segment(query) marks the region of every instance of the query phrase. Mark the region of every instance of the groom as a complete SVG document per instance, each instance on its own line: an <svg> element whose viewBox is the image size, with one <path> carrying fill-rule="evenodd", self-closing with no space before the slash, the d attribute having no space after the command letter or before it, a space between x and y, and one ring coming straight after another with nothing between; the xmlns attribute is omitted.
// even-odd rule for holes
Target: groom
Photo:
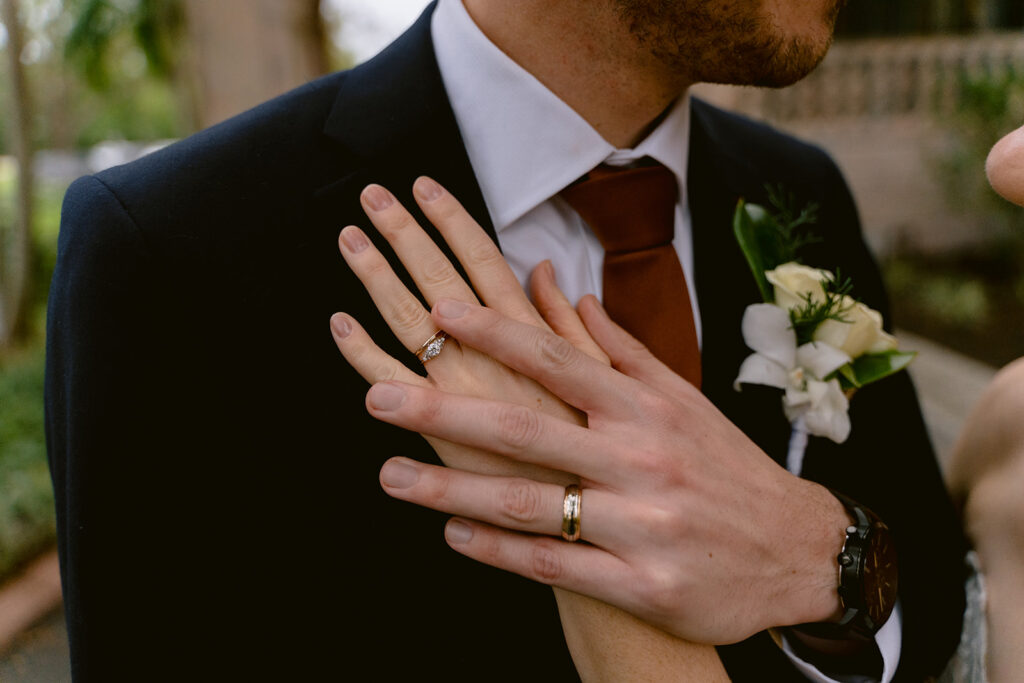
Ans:
<svg viewBox="0 0 1024 683"><path fill-rule="evenodd" d="M367 224L357 196L370 181L392 188L408 207L413 178L428 174L444 184L497 239L520 272L555 249L577 244L577 295L588 290L584 234L564 240L543 231L554 194L588 170L573 165L597 152L593 165L629 147L663 162L684 185L676 213L676 246L698 305L704 394L767 455L783 459L788 431L775 394L731 390L745 348L740 333L742 310L758 296L728 228L737 198L764 202L765 183L779 183L820 206L823 241L807 253L808 263L842 267L867 303L884 311L882 284L861 239L853 202L834 165L818 151L680 94L699 80L781 86L809 72L828 46L837 3L619 0L503 3L487 0L442 0L393 45L361 68L324 78L138 162L78 181L67 194L48 322L47 426L75 680L240 679L331 680L351 668L384 680L567 680L576 676L548 588L464 559L442 546L442 516L393 502L375 486L382 456L403 455L438 462L420 438L367 416L364 383L340 358L325 328L332 312L351 312L395 358L408 356L389 336L360 284L337 258L337 233L347 223ZM843 446L813 443L803 474L874 509L894 531L900 559L900 604L888 644L877 644L887 674L914 681L939 672L959 638L962 538L935 464L910 383L900 376L853 403L854 436ZM880 674L857 669L863 662L784 652L766 632L718 651L733 680L829 680L820 671ZM536 162L539 154L568 144L560 169ZM572 131L570 140L543 137L548 120ZM731 609L729 594L711 596Z"/></svg>

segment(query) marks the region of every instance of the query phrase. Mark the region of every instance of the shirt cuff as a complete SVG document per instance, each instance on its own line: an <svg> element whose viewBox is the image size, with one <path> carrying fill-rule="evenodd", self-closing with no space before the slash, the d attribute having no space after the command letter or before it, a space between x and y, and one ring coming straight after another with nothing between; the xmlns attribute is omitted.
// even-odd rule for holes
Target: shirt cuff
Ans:
<svg viewBox="0 0 1024 683"><path fill-rule="evenodd" d="M890 683L895 675L901 652L902 640L902 617L900 604L898 600L890 617L875 636L875 644L881 655L883 663L882 677L878 679L871 675L850 674L830 675L823 672L810 661L802 658L795 653L788 639L789 637L783 629L770 629L771 636L796 668L810 681L817 683Z"/></svg>

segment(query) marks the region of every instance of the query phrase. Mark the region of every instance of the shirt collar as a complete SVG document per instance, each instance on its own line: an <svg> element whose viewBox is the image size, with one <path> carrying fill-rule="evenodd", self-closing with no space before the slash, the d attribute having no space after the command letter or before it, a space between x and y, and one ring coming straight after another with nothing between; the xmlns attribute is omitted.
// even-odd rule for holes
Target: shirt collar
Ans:
<svg viewBox="0 0 1024 683"><path fill-rule="evenodd" d="M432 33L439 69L472 165L498 233L602 162L624 164L648 155L675 172L681 191L685 190L689 128L688 96L680 97L655 129L634 149L618 150L604 139L580 115L494 45L475 24L460 0L440 0L432 20Z"/></svg>

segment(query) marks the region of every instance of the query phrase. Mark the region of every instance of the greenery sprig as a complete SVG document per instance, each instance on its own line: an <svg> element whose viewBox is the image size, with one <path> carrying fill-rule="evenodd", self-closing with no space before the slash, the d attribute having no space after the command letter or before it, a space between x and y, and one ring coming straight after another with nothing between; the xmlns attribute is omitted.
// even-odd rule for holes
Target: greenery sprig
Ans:
<svg viewBox="0 0 1024 683"><path fill-rule="evenodd" d="M803 305L789 310L790 320L797 337L797 345L812 342L814 333L821 324L827 320L833 320L845 323L852 322L844 316L853 306L852 292L853 284L850 278L843 278L837 269L835 278L826 279L823 283L824 299L816 302L811 293L803 293Z"/></svg>
<svg viewBox="0 0 1024 683"><path fill-rule="evenodd" d="M798 251L808 244L819 242L820 238L810 233L808 229L818 221L818 205L812 202L799 206L794 194L783 189L781 185L765 185L772 211L758 205L739 200L734 217L734 232L740 247L746 256L752 272L765 301L772 301L772 289L763 274L786 262L800 262Z"/></svg>
<svg viewBox="0 0 1024 683"><path fill-rule="evenodd" d="M733 230L739 246L753 275L765 303L776 304L774 288L767 280L766 272L789 263L802 263L798 251L805 246L822 240L808 229L818 221L818 205L813 202L799 206L794 193L785 191L781 185L766 185L770 207L747 203L740 198L733 219ZM859 300L852 296L853 284L850 278L843 278L837 268L835 277L829 275L820 282L824 296L809 293L801 294L802 303L787 309L798 347L813 341L815 333L828 320L854 325ZM844 391L851 391L880 380L904 369L915 358L916 352L904 352L894 348L889 350L861 353L826 379L836 378Z"/></svg>

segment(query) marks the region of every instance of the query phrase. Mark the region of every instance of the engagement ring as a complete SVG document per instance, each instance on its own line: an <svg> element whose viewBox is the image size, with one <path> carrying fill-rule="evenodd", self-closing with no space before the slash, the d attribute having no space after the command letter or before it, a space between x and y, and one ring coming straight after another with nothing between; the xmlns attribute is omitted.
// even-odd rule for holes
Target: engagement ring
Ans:
<svg viewBox="0 0 1024 683"><path fill-rule="evenodd" d="M438 330L414 353L421 363L425 364L430 360L438 356L442 350L445 343L450 336L442 330Z"/></svg>

